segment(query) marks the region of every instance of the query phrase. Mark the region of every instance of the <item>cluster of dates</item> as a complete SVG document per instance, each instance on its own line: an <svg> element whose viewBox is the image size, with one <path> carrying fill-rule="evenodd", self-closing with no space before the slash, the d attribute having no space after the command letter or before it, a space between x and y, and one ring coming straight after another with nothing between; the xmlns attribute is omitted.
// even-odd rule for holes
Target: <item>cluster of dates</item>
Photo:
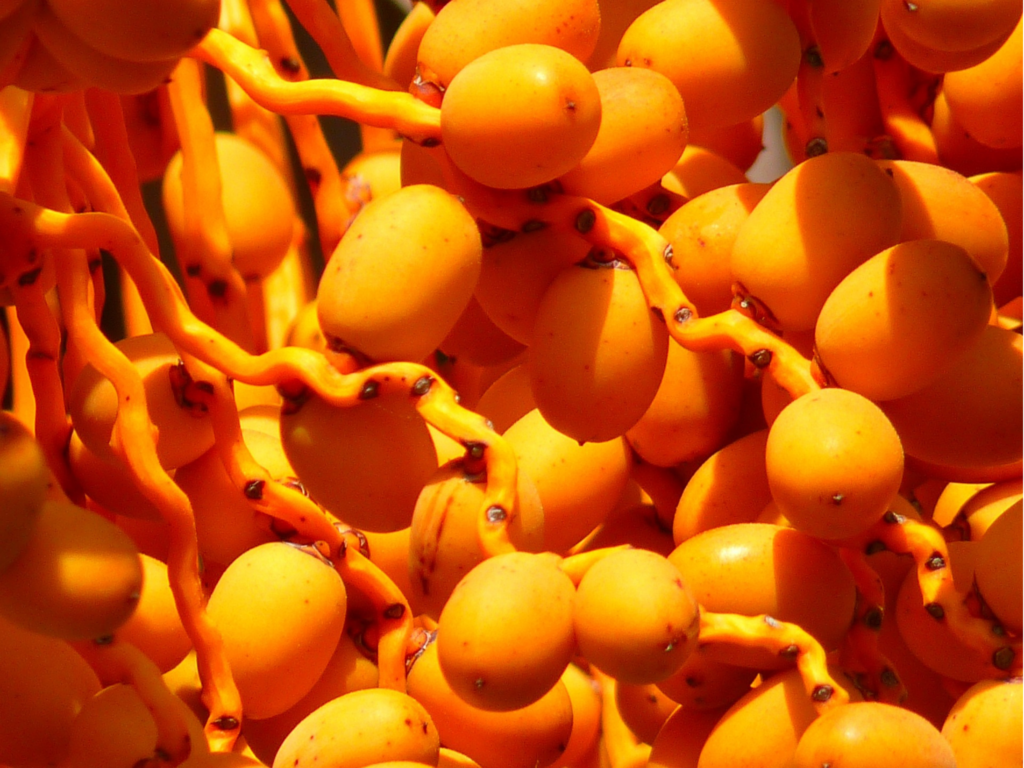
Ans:
<svg viewBox="0 0 1024 768"><path fill-rule="evenodd" d="M0 657L0 768L297 767L659 768L1021 765L1022 357L1021 5L1007 0L549 0L417 2L385 51L368 1L252 0L12 0L0 3L0 288L6 309L0 351ZM791 168L771 184L749 181L768 109L780 111ZM317 119L328 114L359 122L364 150L339 169ZM172 278L140 189L156 180L180 276ZM297 22L317 41L336 77L310 79L293 34ZM204 78L220 71L234 130L215 132ZM127 331L121 340L104 333L99 319L112 307ZM311 258L313 229L328 259L319 276Z"/></svg>

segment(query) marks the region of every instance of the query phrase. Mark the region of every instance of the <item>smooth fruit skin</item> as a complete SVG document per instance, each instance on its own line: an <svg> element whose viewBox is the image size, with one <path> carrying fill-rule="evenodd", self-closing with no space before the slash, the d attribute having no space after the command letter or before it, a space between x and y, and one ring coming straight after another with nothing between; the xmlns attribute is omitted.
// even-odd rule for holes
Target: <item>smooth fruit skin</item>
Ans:
<svg viewBox="0 0 1024 768"><path fill-rule="evenodd" d="M574 587L569 577L559 570L553 556L515 552L492 557L475 566L454 588L438 619L438 657L442 672L456 694L474 707L497 711L520 709L538 700L558 682L576 650L573 622Z"/></svg>
<svg viewBox="0 0 1024 768"><path fill-rule="evenodd" d="M255 547L237 558L224 572L209 598L208 611L223 637L225 651L248 716L256 718L272 717L286 710L306 695L323 672L337 645L344 626L347 603L345 586L332 566L315 555L283 542L272 542Z"/></svg>
<svg viewBox="0 0 1024 768"><path fill-rule="evenodd" d="M322 765L334 768L356 768L396 760L406 760L436 766L440 747L438 732L427 710L408 694L390 689L372 688L346 693L315 710L297 725L281 745L274 760L273 768L311 768Z"/></svg>
<svg viewBox="0 0 1024 768"><path fill-rule="evenodd" d="M18 558L30 541L42 505L46 497L50 475L42 449L29 430L12 413L0 412L0 465L5 469L0 475L0 574Z"/></svg>
<svg viewBox="0 0 1024 768"><path fill-rule="evenodd" d="M140 62L176 58L181 56L200 41L205 34L217 24L221 0L136 0L130 3L119 0L52 0L49 4L54 12L71 31L91 46L109 56Z"/></svg>
<svg viewBox="0 0 1024 768"><path fill-rule="evenodd" d="M1022 453L1021 429L1023 404L1021 399L1023 344L1021 334L993 325L985 325L976 343L959 356L932 384L903 398L882 403L883 408L899 433L907 455L928 462L953 468L982 468L1007 464L1020 460Z"/></svg>
<svg viewBox="0 0 1024 768"><path fill-rule="evenodd" d="M702 463L687 483L679 500L673 520L673 539L677 545L702 532L725 525L753 522L772 498L766 472L765 453L769 430L759 430L736 440L717 451Z"/></svg>
<svg viewBox="0 0 1024 768"><path fill-rule="evenodd" d="M392 532L409 527L419 493L437 467L436 452L428 430L410 398L399 395L386 394L350 407L335 407L315 396L310 397L296 412L283 415L281 422L281 442L288 460L312 497L335 516L350 525L378 532ZM402 446L400 453L393 450L396 445Z"/></svg>
<svg viewBox="0 0 1024 768"><path fill-rule="evenodd" d="M978 558L975 573L978 592L995 615L1010 631L1019 636L1024 626L1022 619L1022 584L1024 580L1020 543L1024 537L1022 530L1022 505L1020 500L1000 515L984 534L978 544Z"/></svg>
<svg viewBox="0 0 1024 768"><path fill-rule="evenodd" d="M1020 677L1006 680L983 680L970 687L955 703L941 729L942 734L950 744L956 757L957 768L1009 768L1022 765L1022 714L1024 707Z"/></svg>
<svg viewBox="0 0 1024 768"><path fill-rule="evenodd" d="M732 125L760 114L777 101L795 77L800 62L800 43L796 27L779 5L768 0L664 0L640 15L623 34L615 57L618 66L638 66L657 70L673 81L683 97L691 129Z"/></svg>
<svg viewBox="0 0 1024 768"><path fill-rule="evenodd" d="M782 513L794 527L821 539L840 539L856 536L881 519L899 490L903 478L904 458L902 446L896 430L880 408L865 397L846 390L830 388L802 396L782 410L770 429L766 450L767 475L773 498Z"/></svg>
<svg viewBox="0 0 1024 768"><path fill-rule="evenodd" d="M686 147L688 127L683 100L670 80L656 71L639 68L614 67L593 73L601 100L601 124L596 140L579 164L560 178L559 182L566 193L588 197L604 205L614 203L655 183L673 168Z"/></svg>
<svg viewBox="0 0 1024 768"><path fill-rule="evenodd" d="M663 680L678 670L696 646L700 620L698 606L677 569L661 555L643 549L630 549L612 553L593 565L581 579L574 602L573 621L580 652L587 660L605 673L624 683L642 685Z"/></svg>
<svg viewBox="0 0 1024 768"><path fill-rule="evenodd" d="M438 662L437 643L432 643L414 663L408 675L408 691L429 711L444 744L484 766L496 768L532 768L551 765L566 751L572 731L573 719L572 703L564 683L560 681L538 701L520 709L502 712L491 712L470 706L453 691L442 672Z"/></svg>
<svg viewBox="0 0 1024 768"><path fill-rule="evenodd" d="M171 371L181 363L177 348L163 332L125 338L115 344L132 362L144 382L149 418L158 429L156 450L162 466L167 469L175 469L197 458L214 445L214 436L211 421L207 415L179 405ZM109 459L115 456L110 443L119 406L118 395L111 381L104 376L90 363L80 373L70 388L68 407L75 429L84 444L99 457Z"/></svg>
<svg viewBox="0 0 1024 768"><path fill-rule="evenodd" d="M793 761L794 768L819 768L823 765L834 765L846 768L957 768L958 764L951 747L932 724L919 715L896 706L871 701L851 703L833 708L809 725L796 748Z"/></svg>
<svg viewBox="0 0 1024 768"><path fill-rule="evenodd" d="M806 692L802 678L797 669L786 669L766 678L759 686L752 688L720 717L705 741L695 768L791 768L793 753L803 733L817 719L817 713ZM856 701L860 696L846 678L836 670L832 670L833 677Z"/></svg>
<svg viewBox="0 0 1024 768"><path fill-rule="evenodd" d="M414 184L370 203L360 211L334 251L318 286L317 309L320 325L331 349L350 349L376 362L395 360L420 361L436 349L467 306L480 272L481 244L476 222L456 198L438 187Z"/></svg>
<svg viewBox="0 0 1024 768"><path fill-rule="evenodd" d="M651 314L635 271L614 266L574 266L563 271L550 285L538 309L530 358L531 387L539 410L554 428L581 443L609 441L624 434L641 418L655 398L666 367L669 338L665 325Z"/></svg>
<svg viewBox="0 0 1024 768"><path fill-rule="evenodd" d="M883 250L846 276L825 301L815 327L815 343L819 362L838 385L876 401L892 400L909 395L936 381L982 335L991 312L992 298L988 282L963 248L940 240L911 240Z"/></svg>
<svg viewBox="0 0 1024 768"><path fill-rule="evenodd" d="M561 553L572 547L606 519L625 490L633 462L632 454L626 441L620 438L604 442L580 444L557 430L545 420L540 411L533 409L514 424L503 434L515 453L520 471L526 473L534 483L544 511L544 549Z"/></svg>
<svg viewBox="0 0 1024 768"><path fill-rule="evenodd" d="M813 329L819 312L831 292L851 271L882 250L899 242L902 220L900 194L895 184L874 162L860 153L836 152L807 159L781 177L762 198L739 228L729 261L734 280L741 284L744 291L764 303L784 332Z"/></svg>
<svg viewBox="0 0 1024 768"><path fill-rule="evenodd" d="M82 708L101 688L100 682L93 670L67 642L25 630L0 615L0 761L13 766L57 765L67 756L73 721Z"/></svg>
<svg viewBox="0 0 1024 768"><path fill-rule="evenodd" d="M235 134L219 132L214 136L226 226L232 249L232 262L243 278L265 278L279 265L293 242L296 212L292 196L285 178L268 156L249 141ZM183 156L178 152L169 163L164 177L163 198L169 226L173 233L184 233L185 220L182 185Z"/></svg>
<svg viewBox="0 0 1024 768"><path fill-rule="evenodd" d="M69 640L87 640L109 635L128 620L138 604L143 583L143 570L138 550L128 535L100 515L66 501L47 501L42 506L32 537L18 559L0 575L0 613L27 629Z"/></svg>
<svg viewBox="0 0 1024 768"><path fill-rule="evenodd" d="M686 540L673 551L669 559L679 570L703 610L718 613L736 613L749 616L766 614L781 620L798 624L817 639L827 651L837 648L852 622L856 590L852 575L833 548L800 531L768 524L744 523L711 529ZM708 646L709 656L722 661L765 669L776 669L788 663L760 649L749 649L716 643Z"/></svg>
<svg viewBox="0 0 1024 768"><path fill-rule="evenodd" d="M474 0L461 0L457 3L445 4L425 32L419 45L417 64L420 76L426 81L446 87L461 69L479 57L495 49L526 43L549 45L563 50L584 62L596 46L599 31L603 29L603 11L595 0Z"/></svg>
<svg viewBox="0 0 1024 768"><path fill-rule="evenodd" d="M944 90L952 114L969 132L973 138L992 148L1021 147L1022 119L1020 105L1020 93L1024 78L1022 60L1022 22L1019 20L1010 37L989 57L972 67L951 73L944 80Z"/></svg>
<svg viewBox="0 0 1024 768"><path fill-rule="evenodd" d="M569 171L586 155L597 138L601 120L601 98L593 77L581 62L557 47L522 43L492 50L470 63L454 77L445 92L441 107L442 142L453 162L464 174L487 186L505 189L525 188L546 183Z"/></svg>
<svg viewBox="0 0 1024 768"><path fill-rule="evenodd" d="M990 284L994 284L1006 267L1009 244L1007 227L997 205L967 178L949 168L929 163L906 160L882 160L877 164L895 183L899 191L902 211L902 223L899 242L924 239L940 240L960 246L968 253Z"/></svg>

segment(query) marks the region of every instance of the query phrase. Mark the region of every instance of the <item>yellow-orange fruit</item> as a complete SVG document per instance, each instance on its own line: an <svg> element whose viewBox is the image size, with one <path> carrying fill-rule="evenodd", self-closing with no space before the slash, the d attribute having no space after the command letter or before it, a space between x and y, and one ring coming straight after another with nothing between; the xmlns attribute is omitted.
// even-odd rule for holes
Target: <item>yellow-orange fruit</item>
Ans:
<svg viewBox="0 0 1024 768"><path fill-rule="evenodd" d="M989 766L1014 766L1022 764L1022 713L1024 706L1021 678L1004 680L987 680L976 683L957 700L941 730L942 734L949 743L956 758L956 768L985 768Z"/></svg>
<svg viewBox="0 0 1024 768"><path fill-rule="evenodd" d="M688 145L672 169L662 178L661 182L665 189L691 199L722 187L746 183L748 179L742 170L731 162L710 149L696 145Z"/></svg>
<svg viewBox="0 0 1024 768"><path fill-rule="evenodd" d="M191 754L187 760L180 764L180 768L265 768L261 762L250 756L233 752L200 752Z"/></svg>
<svg viewBox="0 0 1024 768"><path fill-rule="evenodd" d="M152 714L143 702L134 688L125 684L114 684L103 689L83 705L82 709L72 724L68 754L68 765L74 768L130 768L151 758L157 745L157 728Z"/></svg>
<svg viewBox="0 0 1024 768"><path fill-rule="evenodd" d="M426 3L415 4L398 26L386 50L383 65L383 72L402 87L407 89L416 76L418 51L426 31L436 18L434 10Z"/></svg>
<svg viewBox="0 0 1024 768"><path fill-rule="evenodd" d="M601 25L601 12L595 0L573 0L566 2L552 3L541 0L518 0L514 3L491 0L470 0L444 6L423 36L418 53L418 72L424 80L446 87L463 67L487 52L512 45L531 43L553 46L564 50L581 61L585 61L594 48Z"/></svg>
<svg viewBox="0 0 1024 768"><path fill-rule="evenodd" d="M664 375L654 399L641 418L626 432L626 437L636 452L648 463L665 467L707 456L722 446L739 415L739 406L742 394L743 359L729 350L702 352L693 352L673 342L669 348Z"/></svg>
<svg viewBox="0 0 1024 768"><path fill-rule="evenodd" d="M647 764L651 768L697 768L701 751L709 735L723 713L722 709L696 711L681 707L672 712L655 737Z"/></svg>
<svg viewBox="0 0 1024 768"><path fill-rule="evenodd" d="M933 112L930 126L941 164L965 176L973 176L981 173L999 171L1011 172L1021 167L1022 161L1022 147L1009 147L997 148L986 146L973 137L951 112L944 91L940 91L933 102Z"/></svg>
<svg viewBox="0 0 1024 768"><path fill-rule="evenodd" d="M601 98L593 77L580 61L557 47L534 44L519 44L492 50L466 65L449 83L441 107L442 142L454 164L469 177L485 185L501 188L523 188L547 183L570 170L587 154L597 137L601 121Z"/></svg>
<svg viewBox="0 0 1024 768"><path fill-rule="evenodd" d="M924 665L945 677L964 682L973 683L989 676L989 659L960 642L948 627L948 622L937 621L924 607L924 601L915 569L910 569L899 589L893 613L901 636L907 647ZM962 579L957 578L966 565L973 576L973 553L964 548L957 550L950 547L950 564L958 585ZM968 589L971 582L970 578L962 580L966 582L961 591Z"/></svg>
<svg viewBox="0 0 1024 768"><path fill-rule="evenodd" d="M88 497L108 511L116 514L152 520L162 519L159 510L138 488L127 466L116 456L101 458L83 444L76 431L72 433L68 446L68 458L71 471Z"/></svg>
<svg viewBox="0 0 1024 768"><path fill-rule="evenodd" d="M592 551L607 547L615 547L624 545L657 553L667 557L675 546L670 531L665 528L653 504L641 502L628 502L623 498L617 507L594 533L587 538L581 551Z"/></svg>
<svg viewBox="0 0 1024 768"><path fill-rule="evenodd" d="M900 0L882 0L880 10L886 29L897 27L903 35L922 45L945 51L962 51L974 49L1002 38L1012 30L1021 17L1021 5L1013 0L984 0L968 2L964 0L941 0L908 6Z"/></svg>
<svg viewBox="0 0 1024 768"><path fill-rule="evenodd" d="M953 524L962 531L966 526L969 541L980 542L990 528L1003 514L1011 509L1022 497L1022 479L1008 480L990 485L980 490L964 504Z"/></svg>
<svg viewBox="0 0 1024 768"><path fill-rule="evenodd" d="M487 479L479 474L468 474L462 460L458 459L439 468L424 487L417 501L412 520L409 544L406 558L413 608L417 613L425 613L436 619L455 587L468 572L485 558L479 536L479 526L485 511L482 505ZM532 552L542 551L544 542L544 517L539 496L527 473L520 468L517 480L517 510L508 521L508 536L517 550Z"/></svg>
<svg viewBox="0 0 1024 768"><path fill-rule="evenodd" d="M11 766L34 766L59 765L67 755L73 721L85 705L101 688L98 677L79 654L65 641L31 632L13 623L0 614L0 761Z"/></svg>
<svg viewBox="0 0 1024 768"><path fill-rule="evenodd" d="M565 751L572 731L573 713L571 700L564 684L560 681L539 700L518 710L491 712L470 706L455 693L442 673L438 660L437 644L432 642L414 663L408 677L408 692L427 709L435 723L442 742L483 766L498 768L533 768L537 765L546 766L556 761Z"/></svg>
<svg viewBox="0 0 1024 768"><path fill-rule="evenodd" d="M538 408L552 426L580 443L606 441L622 435L640 419L655 397L665 369L668 350L668 334L665 324L651 314L635 271L615 266L571 267L562 272L549 287L538 310L530 356L531 385Z"/></svg>
<svg viewBox="0 0 1024 768"><path fill-rule="evenodd" d="M769 189L770 185L747 182L720 187L693 198L672 214L658 230L672 244L672 264L676 267L673 276L688 298L694 303L699 315L705 316L729 309L732 299L731 253L739 228Z"/></svg>
<svg viewBox="0 0 1024 768"><path fill-rule="evenodd" d="M773 675L747 693L723 714L707 738L698 763L699 768L724 768L740 765L756 768L789 768L794 751L802 735L818 716L798 670L790 669ZM845 676L835 670L831 670L834 678L855 700L860 698Z"/></svg>
<svg viewBox="0 0 1024 768"><path fill-rule="evenodd" d="M162 673L169 671L182 661L192 647L192 643L185 630L178 612L170 585L167 566L162 562L144 554L140 554L143 571L142 587L139 600L135 610L129 618L118 630L118 638L136 646L152 660Z"/></svg>
<svg viewBox="0 0 1024 768"><path fill-rule="evenodd" d="M439 343L439 349L448 356L459 358L484 367L498 365L514 358L525 350L524 345L509 336L493 322L475 297L471 297L467 306L445 338Z"/></svg>
<svg viewBox="0 0 1024 768"><path fill-rule="evenodd" d="M336 570L317 555L283 542L274 542L257 546L238 557L224 572L209 598L208 611L223 637L225 651L247 715L254 718L271 717L286 710L306 695L323 672L337 645L343 629L347 602L346 590Z"/></svg>
<svg viewBox="0 0 1024 768"><path fill-rule="evenodd" d="M974 66L950 73L944 79L943 87L951 112L976 140L990 147L1020 147L1022 128L1021 105L1022 73L1022 23L1018 20L1013 32L993 54ZM1015 6L1019 19L1020 9L1019 4L1010 3Z"/></svg>
<svg viewBox="0 0 1024 768"><path fill-rule="evenodd" d="M931 517L932 521L942 528L946 528L958 522L966 522L964 511L965 506L984 489L994 487L989 483L977 483L943 482L934 502ZM969 531L966 537L970 538Z"/></svg>
<svg viewBox="0 0 1024 768"><path fill-rule="evenodd" d="M29 544L43 503L46 498L50 474L42 448L25 425L13 413L0 411L0 463L5 469L0 475L0 573L4 572L19 556Z"/></svg>
<svg viewBox="0 0 1024 768"><path fill-rule="evenodd" d="M834 550L820 541L797 530L759 523L724 525L683 541L668 558L679 570L703 610L752 616L764 614L799 625L818 640L827 651L838 647L852 620L856 592L852 575ZM713 643L709 648L709 656L727 662L752 666L759 669L776 669L786 664L776 656L759 649L748 649Z"/></svg>
<svg viewBox="0 0 1024 768"><path fill-rule="evenodd" d="M980 337L928 386L902 398L884 403L883 408L899 433L907 455L927 462L954 467L988 467L1011 463L1021 458L1021 428L1022 344L1020 335L1008 330L989 325L983 327Z"/></svg>
<svg viewBox="0 0 1024 768"><path fill-rule="evenodd" d="M299 723L283 742L273 762L274 768L308 768L319 765L329 765L338 768L359 768L393 760L401 760L436 765L440 748L438 734L431 717L423 706L407 694L390 689L374 688L349 692L319 707Z"/></svg>
<svg viewBox="0 0 1024 768"><path fill-rule="evenodd" d="M614 508L628 481L632 458L628 445L622 438L600 443L581 444L554 429L535 409L512 425L504 435L515 453L520 471L528 475L536 487L544 513L544 549L562 553L578 542L604 520Z"/></svg>
<svg viewBox="0 0 1024 768"><path fill-rule="evenodd" d="M528 365L524 363L513 367L492 383L481 396L474 409L478 413L491 421L496 432L502 434L517 421L536 407L532 392Z"/></svg>
<svg viewBox="0 0 1024 768"><path fill-rule="evenodd" d="M660 729L671 714L679 705L663 694L654 684L640 685L627 684L620 681L615 686L615 706L623 721L636 737L643 743L652 744Z"/></svg>
<svg viewBox="0 0 1024 768"><path fill-rule="evenodd" d="M1010 631L1019 636L1022 631L1022 602L1022 584L1024 580L1020 543L1022 539L1022 503L1018 500L991 525L979 542L975 575L978 591L986 604L996 616Z"/></svg>
<svg viewBox="0 0 1024 768"><path fill-rule="evenodd" d="M888 160L877 163L896 182L902 203L903 220L899 240L936 239L959 245L967 251L992 285L998 279L1006 265L1008 246L1006 226L996 205L964 176L941 166L922 162L902 160Z"/></svg>
<svg viewBox="0 0 1024 768"><path fill-rule="evenodd" d="M215 134L216 155L221 182L221 197L234 266L244 278L266 277L280 264L293 241L296 216L295 204L285 178L269 157L247 139L231 133L219 132ZM179 151L169 162L163 181L163 200L171 233L180 237L185 229L185 220L182 181L183 157Z"/></svg>
<svg viewBox="0 0 1024 768"><path fill-rule="evenodd" d="M766 449L766 470L772 496L780 511L793 527L822 539L841 539L858 535L881 519L899 490L903 476L904 454L897 431L879 407L865 397L846 390L830 388L806 394L783 409L770 428Z"/></svg>
<svg viewBox="0 0 1024 768"><path fill-rule="evenodd" d="M901 702L902 706L924 717L935 726L941 728L955 700L943 684L944 678L923 663L911 650L903 639L894 616L896 601L906 571L913 569L912 557L906 556L896 556L891 553L879 553L870 557L871 564L884 580L886 591L885 617L878 635L878 648L898 675L900 680L907 689L907 698ZM879 558L899 561L895 563L890 562L888 568L879 562Z"/></svg>
<svg viewBox="0 0 1024 768"><path fill-rule="evenodd" d="M909 395L937 381L958 357L973 346L986 328L991 309L991 292L988 282L962 247L938 240L912 240L884 250L850 273L832 292L822 308L815 329L816 352L821 365L838 384L873 400L892 400Z"/></svg>
<svg viewBox="0 0 1024 768"><path fill-rule="evenodd" d="M342 633L340 640L324 672L306 695L301 700L284 712L273 717L257 720L248 718L244 721L242 732L249 746L261 761L271 764L283 741L300 722L320 707L349 692L377 687L379 679L377 666L360 651L348 633Z"/></svg>
<svg viewBox="0 0 1024 768"><path fill-rule="evenodd" d="M326 342L318 322L316 300L314 299L305 304L298 312L293 321L286 338L286 345L291 346L296 346L322 352L326 350Z"/></svg>
<svg viewBox="0 0 1024 768"><path fill-rule="evenodd" d="M217 24L220 7L219 0L188 0L170 3L163 0L145 0L141 2L124 3L117 0L53 0L47 3L63 23L86 43L109 56L136 61L148 61L180 57L199 42L205 34Z"/></svg>
<svg viewBox="0 0 1024 768"><path fill-rule="evenodd" d="M658 0L606 0L600 4L600 29L596 45L587 62L592 71L597 71L616 65L616 51L623 34L632 22L641 14L656 4Z"/></svg>
<svg viewBox="0 0 1024 768"><path fill-rule="evenodd" d="M243 552L261 544L278 540L270 528L270 518L256 510L249 499L232 483L217 448L213 448L202 456L179 469L175 476L175 481L191 500L196 522L196 531L200 555L206 560L226 566ZM258 464L268 471L272 479L279 480L294 477L295 473L285 456L279 435L269 435L258 431L243 430L242 435L244 444Z"/></svg>
<svg viewBox="0 0 1024 768"><path fill-rule="evenodd" d="M47 4L41 6L34 20L33 29L37 40L62 67L83 80L85 84L122 94L140 94L150 91L164 83L177 64L177 58L165 58L146 61L131 61L119 56L112 56L98 50L73 33Z"/></svg>
<svg viewBox="0 0 1024 768"><path fill-rule="evenodd" d="M376 666L358 647L348 633L343 633L336 649L323 674L307 695L283 713L269 718L256 720L248 718L243 722L242 735L252 755L268 765L272 764L283 741L299 723L320 707L349 692L377 687L378 675Z"/></svg>
<svg viewBox="0 0 1024 768"><path fill-rule="evenodd" d="M702 532L725 525L737 523L752 522L771 499L765 464L765 449L769 430L762 430L745 436L722 448L702 463L687 483L679 500L673 522L673 537L677 545Z"/></svg>
<svg viewBox="0 0 1024 768"><path fill-rule="evenodd" d="M349 161L342 170L342 176L345 182L350 188L350 193L367 194L370 199L376 199L396 191L401 188L400 167L400 145L396 142L393 148L369 152L361 152Z"/></svg>
<svg viewBox="0 0 1024 768"><path fill-rule="evenodd" d="M566 193L588 197L602 204L610 204L653 184L674 167L687 144L688 129L683 101L673 83L657 71L638 68L614 67L595 72L593 76L601 100L601 121L596 140L579 163L558 180Z"/></svg>
<svg viewBox="0 0 1024 768"><path fill-rule="evenodd" d="M538 231L515 234L484 249L479 281L474 294L483 309L496 325L511 337L524 344L530 344L533 336L533 327L538 308L547 288L562 270L585 259L590 249L589 243L559 227L548 227Z"/></svg>
<svg viewBox="0 0 1024 768"><path fill-rule="evenodd" d="M660 71L671 79L682 95L690 125L694 128L731 125L760 114L777 101L795 77L800 62L800 45L796 27L782 8L769 0L664 0L637 17L622 36L615 59L618 65L645 67Z"/></svg>
<svg viewBox="0 0 1024 768"><path fill-rule="evenodd" d="M413 185L370 203L358 214L335 250L318 285L317 300L319 322L331 349L351 349L375 361L399 360L420 361L435 350L467 305L479 274L481 243L476 223L459 201L437 186Z"/></svg>
<svg viewBox="0 0 1024 768"><path fill-rule="evenodd" d="M158 333L127 338L117 343L117 348L133 362L145 386L149 418L158 429L157 454L165 469L174 469L196 458L213 446L214 438L211 423L206 415L179 405L180 387L175 374L181 361L174 345L166 335ZM84 444L100 458L110 458L114 456L110 441L119 406L119 399L113 384L89 363L80 373L71 388L68 407L75 429Z"/></svg>
<svg viewBox="0 0 1024 768"><path fill-rule="evenodd" d="M27 2L23 0L6 0L4 4L3 21L3 29L0 33L0 62L5 67L11 64L15 56L20 52L26 36L31 30L32 22L39 9L37 3Z"/></svg>
<svg viewBox="0 0 1024 768"><path fill-rule="evenodd" d="M128 536L111 522L92 512L65 501L48 501L43 504L31 538L20 556L0 576L0 614L28 629L66 639L93 639L109 635L129 618L137 605L142 587L143 571L138 551Z"/></svg>
<svg viewBox="0 0 1024 768"><path fill-rule="evenodd" d="M947 50L920 43L908 36L898 24L886 24L883 17L884 30L888 40L899 55L914 67L926 73L947 73L973 67L991 57L1002 45L1011 34L1010 29L1001 37L974 48L963 50Z"/></svg>
<svg viewBox="0 0 1024 768"><path fill-rule="evenodd" d="M971 181L995 203L1007 227L1008 239L1008 255L1005 269L993 285L993 293L996 306L1001 307L1022 293L1022 267L1024 263L1024 193L1021 173L1016 173L986 173L970 177Z"/></svg>
<svg viewBox="0 0 1024 768"><path fill-rule="evenodd" d="M820 54L826 73L831 75L844 69L860 59L867 51L874 38L878 22L880 0L862 0L853 4L842 0L820 0L807 4L809 20L814 36L814 41Z"/></svg>
<svg viewBox="0 0 1024 768"><path fill-rule="evenodd" d="M472 706L488 710L505 711L519 709L538 700L559 682L575 651L573 610L575 591L572 581L558 568L555 556L515 552L492 557L478 564L455 586L438 619L438 658L443 674L455 693Z"/></svg>
<svg viewBox="0 0 1024 768"><path fill-rule="evenodd" d="M575 664L570 664L566 669L561 679L570 697L572 712L572 731L565 750L560 759L560 763L567 766L575 765L589 754L599 742L601 731L601 698L599 686L592 677Z"/></svg>
<svg viewBox="0 0 1024 768"><path fill-rule="evenodd" d="M744 172L750 169L763 150L764 115L758 115L750 119L731 125L689 132L689 145L706 148L730 162L737 168Z"/></svg>
<svg viewBox="0 0 1024 768"><path fill-rule="evenodd" d="M18 70L13 84L27 91L34 92L63 93L88 88L89 84L62 65L43 44L36 35L32 35L22 65ZM24 41L23 35L28 32L38 8L36 4L26 2L23 6L23 13L27 12L27 17L17 13L19 28L23 23L22 36L16 39ZM12 47L14 52L19 49Z"/></svg>
<svg viewBox="0 0 1024 768"><path fill-rule="evenodd" d="M815 768L841 760L843 765L852 768L957 768L958 763L950 746L935 726L919 715L894 705L873 701L863 701L832 708L808 726L795 750L793 764L794 768Z"/></svg>
<svg viewBox="0 0 1024 768"><path fill-rule="evenodd" d="M395 531L409 526L417 496L437 466L436 455L429 432L411 400L400 395L385 395L347 407L334 407L314 395L303 403L297 412L281 416L281 438L286 456L312 497L347 524L380 532ZM403 450L395 452L393 447L401 445Z"/></svg>
<svg viewBox="0 0 1024 768"><path fill-rule="evenodd" d="M698 645L679 669L671 676L656 683L657 689L689 711L719 710L732 704L748 692L758 673L752 669L721 662L709 657L706 647Z"/></svg>
<svg viewBox="0 0 1024 768"><path fill-rule="evenodd" d="M625 683L648 684L664 680L679 669L696 645L700 619L698 606L676 567L661 555L643 549L628 549L609 554L588 569L578 586L573 611L573 622L580 653L591 663L607 674Z"/></svg>
<svg viewBox="0 0 1024 768"><path fill-rule="evenodd" d="M789 171L768 191L740 227L731 255L732 274L748 293L763 302L784 331L811 329L826 298L848 273L876 253L898 242L902 223L899 191L894 183L865 155L840 151L810 158Z"/></svg>

